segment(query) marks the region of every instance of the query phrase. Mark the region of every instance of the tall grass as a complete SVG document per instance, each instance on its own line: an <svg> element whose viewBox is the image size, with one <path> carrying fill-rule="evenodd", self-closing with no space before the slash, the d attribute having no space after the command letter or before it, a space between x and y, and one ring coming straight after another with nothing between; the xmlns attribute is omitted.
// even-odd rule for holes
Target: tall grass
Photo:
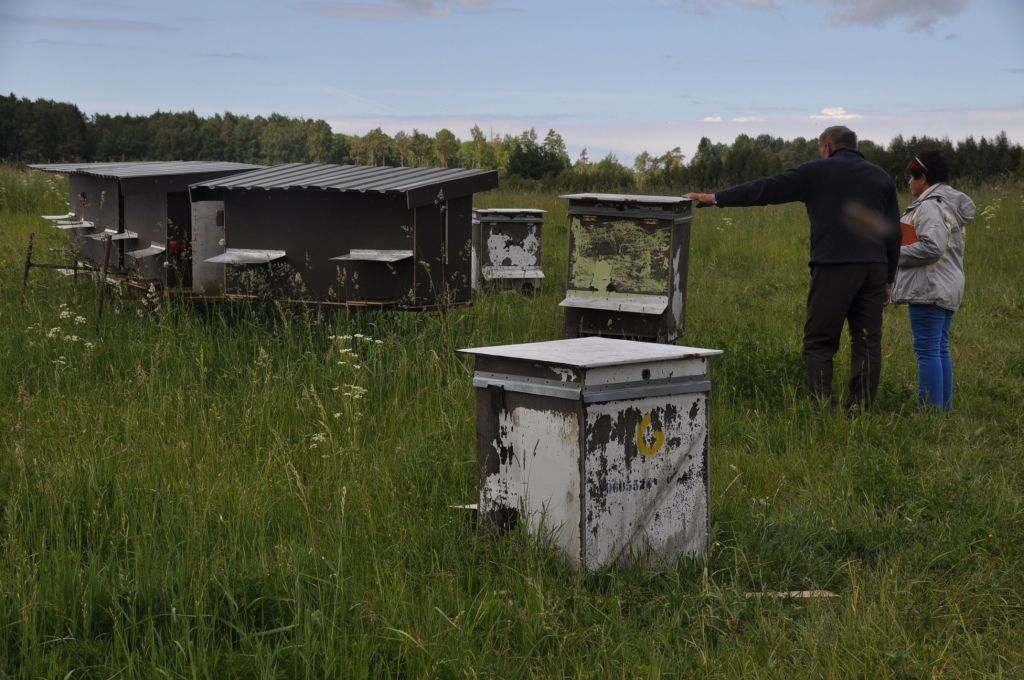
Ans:
<svg viewBox="0 0 1024 680"><path fill-rule="evenodd" d="M566 205L554 195L492 192L476 197L479 207L543 207L545 285L536 296L483 292L471 308L424 314L236 304L199 307L172 300L154 313L130 296L115 300L96 331L93 283L36 269L23 304L19 300L25 242L36 231L36 258L56 257L62 241L37 215L65 210L66 193L39 175L2 167L0 225L0 677L540 677L1019 677L1024 673L1022 403L1024 303L1018 243L1024 235L1024 203L1019 185L969 188L982 211L968 235L968 291L953 330L957 388L955 412L938 414L917 411L915 370L905 308L887 310L883 380L877 410L854 420L815 412L803 404L799 350L806 285L807 226L801 207L697 211L693 223L686 344L727 350L712 363L712 546L707 559L652 573L633 567L592 576L570 573L544 543L517 532L495 541L478 538L466 513L451 508L475 497L475 445L471 362L451 348L552 339L560 334L565 271ZM841 599L816 602L747 597L747 593L807 588L833 589Z"/></svg>

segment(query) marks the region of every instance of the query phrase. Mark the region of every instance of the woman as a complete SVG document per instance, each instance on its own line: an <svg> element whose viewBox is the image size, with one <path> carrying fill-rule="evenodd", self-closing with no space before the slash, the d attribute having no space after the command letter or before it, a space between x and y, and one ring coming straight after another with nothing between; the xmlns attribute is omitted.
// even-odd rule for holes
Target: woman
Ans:
<svg viewBox="0 0 1024 680"><path fill-rule="evenodd" d="M937 149L919 152L907 165L909 190L915 199L905 211L901 221L913 230L913 236L905 234L893 294L894 303L909 303L909 316L919 374L919 403L925 408L952 409L953 391L953 373L949 345L949 334L953 318L962 300L965 280L963 265L966 225L974 218L976 206L969 197L947 185L950 170L944 157Z"/></svg>

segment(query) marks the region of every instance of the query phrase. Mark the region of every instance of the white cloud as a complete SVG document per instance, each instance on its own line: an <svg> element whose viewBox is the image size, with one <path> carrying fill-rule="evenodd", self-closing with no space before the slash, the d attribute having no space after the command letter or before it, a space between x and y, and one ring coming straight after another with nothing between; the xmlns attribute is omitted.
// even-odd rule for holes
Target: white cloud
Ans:
<svg viewBox="0 0 1024 680"><path fill-rule="evenodd" d="M691 14L706 15L713 14L727 6L738 6L745 9L776 10L780 8L774 0L664 0L664 4L671 5Z"/></svg>
<svg viewBox="0 0 1024 680"><path fill-rule="evenodd" d="M713 123L721 123L723 119L721 116L708 116L704 118L703 117L702 122Z"/></svg>
<svg viewBox="0 0 1024 680"><path fill-rule="evenodd" d="M834 8L829 14L829 21L835 26L843 27L850 26L881 26L892 20L905 20L909 32L924 30L930 32L940 20L954 16L967 7L970 0L816 0Z"/></svg>
<svg viewBox="0 0 1024 680"><path fill-rule="evenodd" d="M847 112L843 107L827 107L822 109L820 113L808 116L814 120L853 120L863 118L860 114Z"/></svg>
<svg viewBox="0 0 1024 680"><path fill-rule="evenodd" d="M491 4L494 0L371 0L366 2L332 1L316 1L302 3L305 10L319 15L350 19L376 21L386 21L418 16L446 16L461 9L481 8Z"/></svg>
<svg viewBox="0 0 1024 680"><path fill-rule="evenodd" d="M153 22L121 19L109 19L105 18L95 19L43 16L25 16L0 13L0 22L6 22L38 26L46 28L67 29L73 30L85 35L94 31L109 30L133 32L164 32L178 30L173 25Z"/></svg>
<svg viewBox="0 0 1024 680"><path fill-rule="evenodd" d="M732 119L732 122L742 123L755 122L759 122L764 120L764 118L756 116L740 116Z"/></svg>
<svg viewBox="0 0 1024 680"><path fill-rule="evenodd" d="M828 21L836 27L861 26L880 27L893 20L905 20L908 31L932 31L939 21L955 16L967 7L971 0L804 0L805 3L814 3L828 7ZM662 0L662 3L692 14L709 16L729 7L758 10L782 11L785 6L795 4L792 0Z"/></svg>

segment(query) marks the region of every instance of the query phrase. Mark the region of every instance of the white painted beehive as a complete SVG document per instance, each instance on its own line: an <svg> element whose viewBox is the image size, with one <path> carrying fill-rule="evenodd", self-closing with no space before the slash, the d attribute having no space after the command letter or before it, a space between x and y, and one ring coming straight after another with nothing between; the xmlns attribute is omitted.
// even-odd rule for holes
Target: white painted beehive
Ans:
<svg viewBox="0 0 1024 680"><path fill-rule="evenodd" d="M489 531L523 521L531 533L548 536L572 566L594 571L638 558L654 565L670 564L683 557L703 555L708 539L708 414L710 387L707 359L721 351L594 337L469 349L477 357L475 370L479 512L482 530Z"/></svg>

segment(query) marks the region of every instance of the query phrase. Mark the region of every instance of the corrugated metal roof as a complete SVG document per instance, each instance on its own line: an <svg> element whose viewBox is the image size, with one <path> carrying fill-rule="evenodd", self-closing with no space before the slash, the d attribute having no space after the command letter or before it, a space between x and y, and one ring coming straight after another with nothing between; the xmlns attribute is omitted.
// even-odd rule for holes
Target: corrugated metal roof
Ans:
<svg viewBox="0 0 1024 680"><path fill-rule="evenodd" d="M63 163L57 164L32 164L27 167L43 171L69 174L73 173L99 177L117 179L224 172L239 172L262 168L266 166L241 163L210 161L152 161L144 162Z"/></svg>
<svg viewBox="0 0 1024 680"><path fill-rule="evenodd" d="M287 190L291 189L348 191L405 192L432 187L441 187L448 183L468 179L480 180L480 189L497 187L497 172L492 170L451 169L294 163L286 164L194 184L193 187L224 189L240 188L244 189Z"/></svg>

